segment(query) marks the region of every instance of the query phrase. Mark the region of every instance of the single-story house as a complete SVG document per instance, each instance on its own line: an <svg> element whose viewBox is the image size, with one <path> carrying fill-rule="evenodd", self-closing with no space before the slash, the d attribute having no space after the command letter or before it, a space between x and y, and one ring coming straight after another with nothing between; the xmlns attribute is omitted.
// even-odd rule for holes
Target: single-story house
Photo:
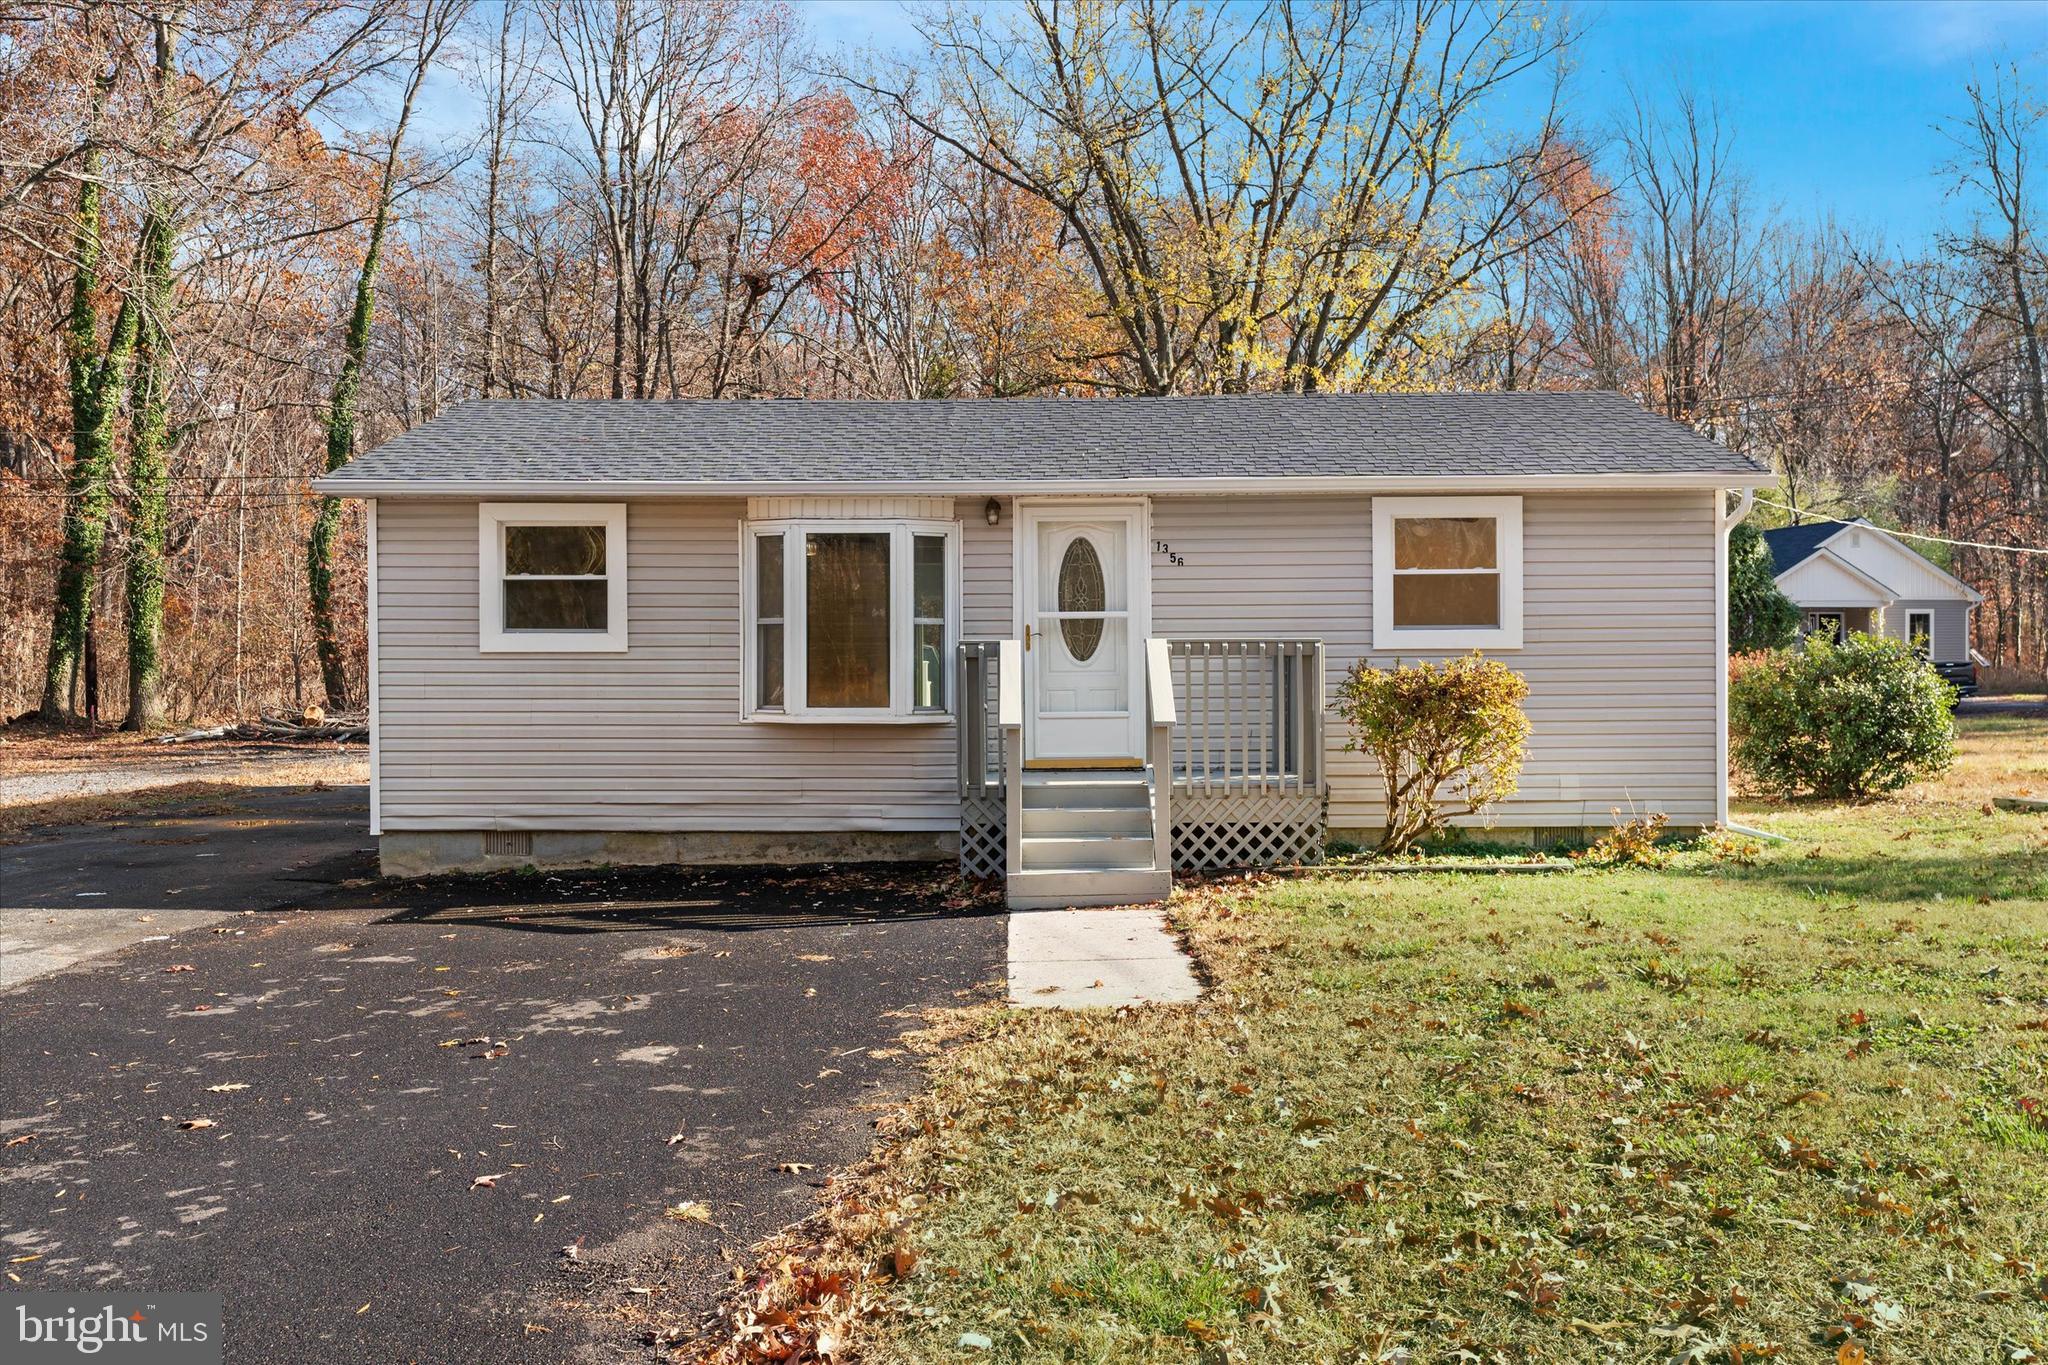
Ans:
<svg viewBox="0 0 2048 1365"><path fill-rule="evenodd" d="M1853 632L1883 635L1912 644L1949 680L1965 690L1975 690L1975 656L1972 646L1972 614L1984 596L1876 525L1860 518L1852 521L1819 520L1766 531L1763 536L1771 553L1778 587L1802 612L1801 635L1823 632L1838 640Z"/></svg>
<svg viewBox="0 0 2048 1365"><path fill-rule="evenodd" d="M1313 859L1328 837L1366 839L1383 821L1378 780L1326 707L1334 683L1360 658L1385 663L1485 650L1527 676L1533 732L1518 794L1490 817L1500 833L1540 839L1608 826L1613 808L1664 812L1677 828L1725 821L1726 535L1767 471L1611 392L933 401L470 401L400 436L317 482L324 493L368 500L372 827L386 872L611 863L768 862L957 857L968 873L1004 876L1012 905L1111 903L1163 896L1174 869Z"/></svg>

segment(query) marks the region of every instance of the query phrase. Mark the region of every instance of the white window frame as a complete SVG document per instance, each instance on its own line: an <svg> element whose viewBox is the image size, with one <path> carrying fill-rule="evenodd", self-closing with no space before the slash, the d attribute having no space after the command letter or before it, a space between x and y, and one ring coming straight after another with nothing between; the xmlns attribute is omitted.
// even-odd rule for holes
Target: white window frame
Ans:
<svg viewBox="0 0 2048 1365"><path fill-rule="evenodd" d="M1915 618L1924 618L1926 622L1925 638L1927 642L1926 651L1923 657L1932 660L1934 652L1934 612L1929 609L1911 609L1905 612L1903 638L1910 650L1913 644Z"/></svg>
<svg viewBox="0 0 2048 1365"><path fill-rule="evenodd" d="M627 510L624 502L487 502L479 504L479 653L625 652L628 648ZM505 532L511 526L600 525L604 528L607 595L607 629L600 631L572 630L508 630L504 629Z"/></svg>
<svg viewBox="0 0 2048 1365"><path fill-rule="evenodd" d="M773 723L934 724L949 721L955 710L957 678L950 667L961 632L961 522L923 519L814 517L740 522L741 629L741 716L746 720ZM807 580L804 538L810 534L888 533L890 537L890 705L885 708L813 708L807 705ZM946 706L922 711L912 707L913 677L910 654L914 633L914 536L943 536L945 543L945 616L942 651ZM784 547L783 595L784 705L781 709L757 707L759 662L757 539L780 534Z"/></svg>
<svg viewBox="0 0 2048 1365"><path fill-rule="evenodd" d="M1518 496L1435 496L1427 497L1374 497L1372 550L1374 622L1372 648L1377 651L1406 650L1425 653L1520 649L1523 644L1523 499ZM1394 523L1397 519L1436 518L1492 518L1496 524L1495 544L1500 591L1500 622L1494 627L1397 627L1394 623ZM1407 573L1463 573L1469 570L1403 571Z"/></svg>

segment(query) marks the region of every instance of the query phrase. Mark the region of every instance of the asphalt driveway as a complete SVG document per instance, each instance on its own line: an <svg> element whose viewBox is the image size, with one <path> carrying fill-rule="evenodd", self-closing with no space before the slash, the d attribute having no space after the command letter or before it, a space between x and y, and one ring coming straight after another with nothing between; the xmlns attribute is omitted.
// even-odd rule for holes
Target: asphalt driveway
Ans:
<svg viewBox="0 0 2048 1365"><path fill-rule="evenodd" d="M865 1151L872 1114L916 1079L900 1040L924 1008L975 999L1003 976L1004 918L948 899L943 878L923 869L841 869L806 876L759 870L455 879L392 886L372 880L358 790L261 792L105 828L63 831L0 851L0 942L62 939L74 960L0 994L0 1257L13 1289L218 1289L226 1295L228 1360L614 1360L635 1354L587 1305L651 1289L672 1309L711 1300L748 1244L811 1210L819 1177Z"/></svg>

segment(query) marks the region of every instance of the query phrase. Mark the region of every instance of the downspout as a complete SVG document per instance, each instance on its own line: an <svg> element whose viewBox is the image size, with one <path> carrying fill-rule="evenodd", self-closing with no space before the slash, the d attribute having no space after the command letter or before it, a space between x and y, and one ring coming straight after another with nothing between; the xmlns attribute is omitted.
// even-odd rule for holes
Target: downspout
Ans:
<svg viewBox="0 0 2048 1365"><path fill-rule="evenodd" d="M1754 488L1739 489L1738 502L1733 511L1726 508L1724 491L1717 490L1714 495L1718 521L1715 552L1716 589L1716 731L1717 770L1716 823L1725 829L1729 824L1728 737L1728 603L1729 533L1753 511L1756 495Z"/></svg>

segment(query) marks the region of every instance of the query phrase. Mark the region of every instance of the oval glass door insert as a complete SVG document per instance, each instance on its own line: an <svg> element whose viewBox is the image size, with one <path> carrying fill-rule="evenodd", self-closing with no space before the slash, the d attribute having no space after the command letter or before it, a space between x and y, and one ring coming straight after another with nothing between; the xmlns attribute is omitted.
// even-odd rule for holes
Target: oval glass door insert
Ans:
<svg viewBox="0 0 2048 1365"><path fill-rule="evenodd" d="M1094 546L1084 535L1070 542L1062 557L1057 584L1057 605L1060 612L1099 612L1105 609L1105 583L1102 565ZM1096 653L1103 635L1105 621L1097 619L1061 619L1060 629L1067 650L1076 662L1086 662Z"/></svg>

